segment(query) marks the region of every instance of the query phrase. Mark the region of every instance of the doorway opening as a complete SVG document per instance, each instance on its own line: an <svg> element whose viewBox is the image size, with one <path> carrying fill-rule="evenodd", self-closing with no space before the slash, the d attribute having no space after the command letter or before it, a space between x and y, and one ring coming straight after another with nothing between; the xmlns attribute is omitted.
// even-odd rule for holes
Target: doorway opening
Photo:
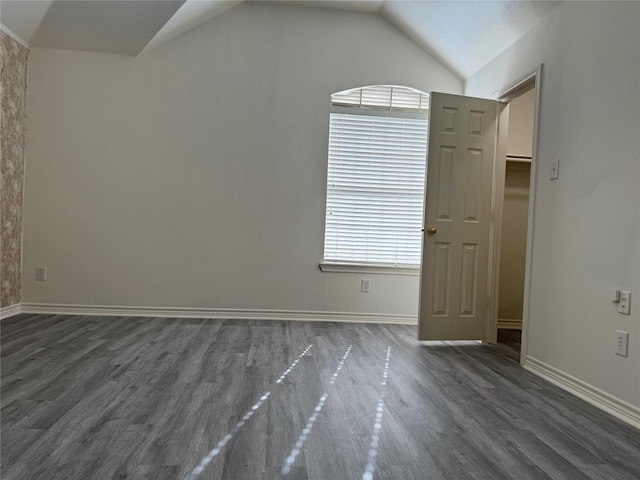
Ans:
<svg viewBox="0 0 640 480"><path fill-rule="evenodd" d="M496 275L494 303L495 340L502 350L516 361L521 363L525 360L526 350L525 345L528 298L528 277L532 235L533 213L532 197L535 181L534 171L538 97L536 83L537 73L516 83L497 99L503 102L501 121L506 127L501 139L502 147L498 149L498 168L502 174L497 190L497 202L500 206L496 210L500 217L495 269Z"/></svg>

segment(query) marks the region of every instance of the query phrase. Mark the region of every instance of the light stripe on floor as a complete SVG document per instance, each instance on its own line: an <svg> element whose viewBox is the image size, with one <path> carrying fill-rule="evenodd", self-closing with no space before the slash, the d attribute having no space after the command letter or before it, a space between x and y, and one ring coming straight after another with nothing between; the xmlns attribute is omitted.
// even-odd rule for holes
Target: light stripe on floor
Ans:
<svg viewBox="0 0 640 480"><path fill-rule="evenodd" d="M352 347L350 344L347 350L339 363L339 364L336 370L331 379L330 384L334 384L343 366L346 359L349 354Z"/></svg>
<svg viewBox="0 0 640 480"><path fill-rule="evenodd" d="M392 347L388 346L387 351L385 362L383 375L381 384L382 386L386 386L387 382L389 365L390 360L391 348Z"/></svg>
<svg viewBox="0 0 640 480"><path fill-rule="evenodd" d="M379 442L382 425L382 419L384 408L384 392L380 395L377 407L373 431L370 442L368 454L368 460L361 480L372 480L375 471L376 463L376 459L378 454ZM388 378L391 351L391 347L388 345L385 361L381 384L382 386L386 386Z"/></svg>
<svg viewBox="0 0 640 480"><path fill-rule="evenodd" d="M194 480L203 472L206 467L223 449L226 445L254 414L269 397L271 392L267 391L245 414L236 424L218 443L199 463L186 478L185 480ZM300 360L309 350L313 346L310 344L279 378L276 382L279 385L286 376L287 376Z"/></svg>
<svg viewBox="0 0 640 480"><path fill-rule="evenodd" d="M276 381L277 384L280 384L291 371L297 364L304 355L311 349L312 345L311 343L302 353L292 364Z"/></svg>
<svg viewBox="0 0 640 480"><path fill-rule="evenodd" d="M192 471L187 478L187 480L193 480L199 476L210 462L218 455L232 438L245 424L268 398L271 392L266 392L257 403L253 405L249 411L236 424L225 437L220 440L214 449L209 452Z"/></svg>
<svg viewBox="0 0 640 480"><path fill-rule="evenodd" d="M292 450L285 460L285 463L281 471L282 475L287 475L291 470L292 465L299 454L311 431L316 421L318 416L322 410L329 394L324 393L320 398L304 429L298 438ZM331 379L330 384L334 384L343 366L345 361L351 350L352 346L350 344L338 365Z"/></svg>
<svg viewBox="0 0 640 480"><path fill-rule="evenodd" d="M300 451L307 439L317 419L317 418L323 407L328 395L323 394L315 408L313 414L310 416L306 425L296 442L294 447L287 458L281 472L283 475L287 475L290 471L292 466L300 452Z"/></svg>
<svg viewBox="0 0 640 480"><path fill-rule="evenodd" d="M376 464L376 459L378 452L380 432L382 425L382 416L384 408L384 401L381 395L377 407L373 433L370 442L368 454L368 461L361 480L372 480Z"/></svg>

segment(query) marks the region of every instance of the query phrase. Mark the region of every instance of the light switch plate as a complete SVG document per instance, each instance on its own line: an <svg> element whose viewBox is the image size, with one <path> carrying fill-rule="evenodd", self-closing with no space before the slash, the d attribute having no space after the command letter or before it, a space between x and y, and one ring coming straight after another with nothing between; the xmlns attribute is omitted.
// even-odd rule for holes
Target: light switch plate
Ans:
<svg viewBox="0 0 640 480"><path fill-rule="evenodd" d="M36 281L46 281L47 271L45 266L37 266L36 269Z"/></svg>
<svg viewBox="0 0 640 480"><path fill-rule="evenodd" d="M621 290L612 288L612 289L609 290L610 298L612 302L616 302L616 303L620 301L620 291Z"/></svg>
<svg viewBox="0 0 640 480"><path fill-rule="evenodd" d="M559 159L555 159L551 161L551 165L550 178L551 180L558 179L559 175Z"/></svg>

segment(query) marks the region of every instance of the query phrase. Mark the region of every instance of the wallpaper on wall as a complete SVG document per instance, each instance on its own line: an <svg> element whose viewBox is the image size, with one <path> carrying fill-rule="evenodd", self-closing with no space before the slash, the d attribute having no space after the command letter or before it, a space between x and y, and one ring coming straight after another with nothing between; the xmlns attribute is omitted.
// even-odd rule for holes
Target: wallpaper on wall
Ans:
<svg viewBox="0 0 640 480"><path fill-rule="evenodd" d="M22 234L22 216L24 173L26 121L26 98L28 49L3 32L0 32L0 103L1 107L0 134L1 139L0 158L0 307L10 306L19 303L21 299L21 256Z"/></svg>

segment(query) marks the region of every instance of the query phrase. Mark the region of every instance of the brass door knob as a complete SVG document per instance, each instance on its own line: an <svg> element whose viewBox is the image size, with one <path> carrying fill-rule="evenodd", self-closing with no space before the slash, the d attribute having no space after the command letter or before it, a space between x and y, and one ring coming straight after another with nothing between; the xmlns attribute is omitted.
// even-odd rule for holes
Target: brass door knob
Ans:
<svg viewBox="0 0 640 480"><path fill-rule="evenodd" d="M434 235L437 231L436 227L428 227L426 231L428 235Z"/></svg>

